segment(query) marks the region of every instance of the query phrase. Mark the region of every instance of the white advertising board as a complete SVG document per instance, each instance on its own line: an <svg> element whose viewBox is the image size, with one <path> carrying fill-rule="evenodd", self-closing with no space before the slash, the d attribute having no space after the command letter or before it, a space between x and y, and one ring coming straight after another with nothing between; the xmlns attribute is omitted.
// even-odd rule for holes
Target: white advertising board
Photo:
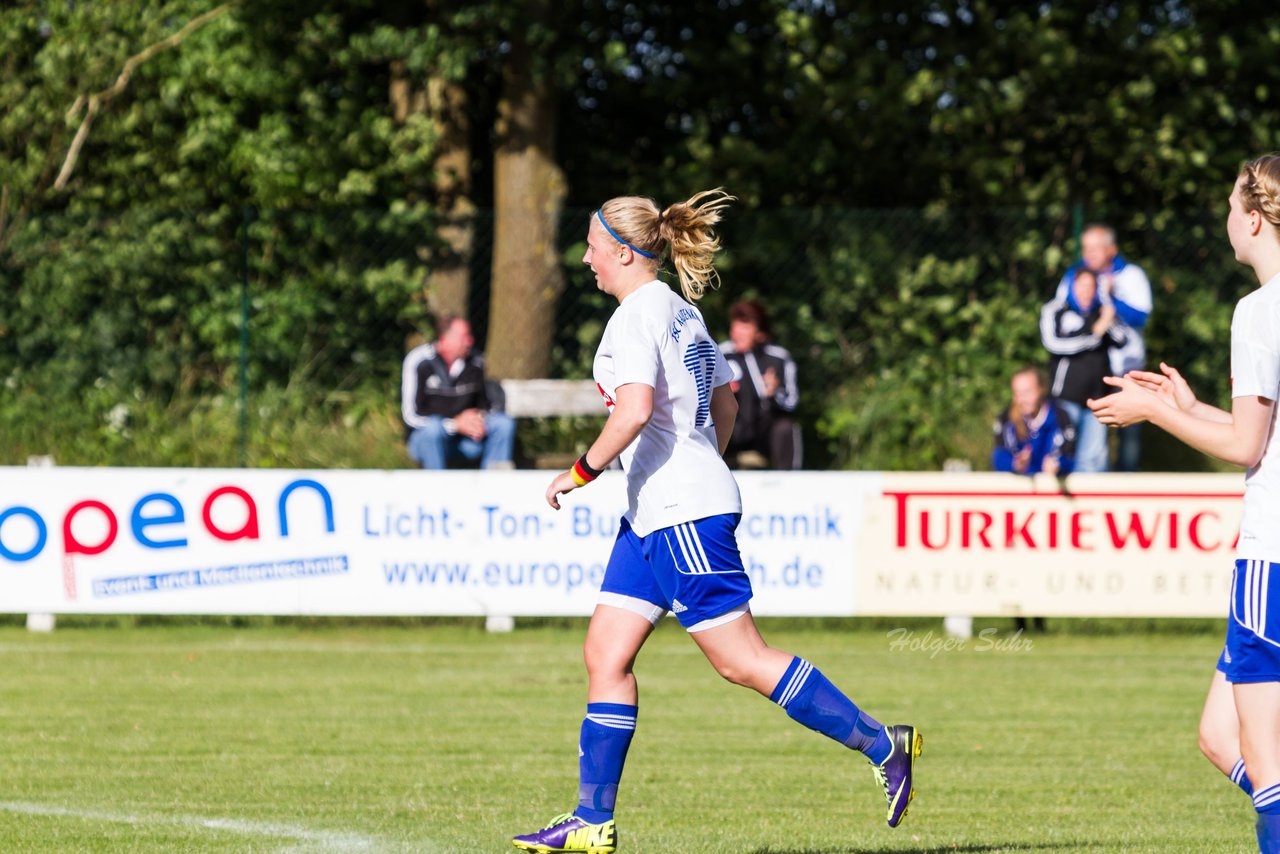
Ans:
<svg viewBox="0 0 1280 854"><path fill-rule="evenodd" d="M542 498L552 475L546 472L476 472L52 468L0 468L0 612L393 615L585 615L591 612L626 499L622 476L614 472L564 498L557 513ZM876 475L812 474L743 477L745 513L739 529L739 544L757 592L754 608L761 614L833 615L854 613L855 541L863 496L875 494Z"/></svg>
<svg viewBox="0 0 1280 854"><path fill-rule="evenodd" d="M860 538L857 600L862 613L884 615L951 614L1077 616L1225 616L1242 505L1243 475L1076 475L1063 484L1048 476L885 474L878 497L868 500Z"/></svg>
<svg viewBox="0 0 1280 854"><path fill-rule="evenodd" d="M589 615L625 503L624 479L614 472L564 498L559 513L544 504L549 472L476 472L58 468L0 468L0 612L388 615ZM737 538L756 593L752 609L763 615L916 615L973 614L1223 616L1243 491L1241 475L1097 475L1058 480L1002 475L748 472L738 475L745 507Z"/></svg>

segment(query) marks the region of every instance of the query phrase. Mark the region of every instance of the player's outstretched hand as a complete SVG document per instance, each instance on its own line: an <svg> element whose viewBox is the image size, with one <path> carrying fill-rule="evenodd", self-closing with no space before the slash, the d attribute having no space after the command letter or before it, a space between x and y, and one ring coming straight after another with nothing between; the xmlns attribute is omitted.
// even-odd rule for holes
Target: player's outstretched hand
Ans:
<svg viewBox="0 0 1280 854"><path fill-rule="evenodd" d="M1127 376L1123 377L1108 376L1103 378L1105 383L1120 390L1096 399L1087 400L1087 404L1101 423L1112 426L1123 427L1149 420L1152 404L1160 405L1160 399L1156 394L1141 387L1137 381Z"/></svg>
<svg viewBox="0 0 1280 854"><path fill-rule="evenodd" d="M551 483L546 492L545 496L548 504L555 510L562 509L557 496L570 492L579 487L570 472L566 471L557 476Z"/></svg>
<svg viewBox="0 0 1280 854"><path fill-rule="evenodd" d="M1130 371L1125 376L1132 379L1142 388L1153 393L1165 403L1173 408L1189 413L1195 406L1197 400L1196 396L1180 373L1173 367L1161 361L1159 374L1147 371Z"/></svg>

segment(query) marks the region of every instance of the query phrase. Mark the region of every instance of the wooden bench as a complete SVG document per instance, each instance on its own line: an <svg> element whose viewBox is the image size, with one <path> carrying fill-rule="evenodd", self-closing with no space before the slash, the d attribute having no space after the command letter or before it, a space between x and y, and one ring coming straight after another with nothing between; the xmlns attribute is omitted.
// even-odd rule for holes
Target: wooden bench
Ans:
<svg viewBox="0 0 1280 854"><path fill-rule="evenodd" d="M500 382L505 398L506 413L514 417L607 416L607 411L600 391L593 380L538 379L520 380L507 379ZM576 457L563 453L545 453L534 456L534 467L552 469L570 467ZM768 459L754 451L744 451L737 455L736 464L739 469L748 470L769 469Z"/></svg>
<svg viewBox="0 0 1280 854"><path fill-rule="evenodd" d="M596 416L602 419L608 414L602 395L593 380L536 379L520 380L507 379L500 382L505 399L505 412L514 418L532 418L578 416ZM534 468L542 469L565 469L571 466L576 458L576 454L560 452L544 452L531 455Z"/></svg>
<svg viewBox="0 0 1280 854"><path fill-rule="evenodd" d="M548 417L586 415L607 416L607 411L602 395L593 380L534 379L522 380L505 379L500 383L506 399L506 413L513 417Z"/></svg>

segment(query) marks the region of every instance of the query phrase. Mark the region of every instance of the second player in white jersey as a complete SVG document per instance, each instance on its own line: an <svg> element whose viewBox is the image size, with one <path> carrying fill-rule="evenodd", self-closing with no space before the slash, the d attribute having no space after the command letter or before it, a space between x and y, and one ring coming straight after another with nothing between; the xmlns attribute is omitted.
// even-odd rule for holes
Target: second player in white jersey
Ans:
<svg viewBox="0 0 1280 854"><path fill-rule="evenodd" d="M1280 316L1280 274L1238 301L1231 327L1231 377L1233 398L1254 396L1274 401L1280 397ZM1267 433L1271 438L1257 463L1247 469L1245 483L1245 498L1237 554L1242 559L1280 561L1280 448L1274 438L1279 408L1272 405Z"/></svg>
<svg viewBox="0 0 1280 854"><path fill-rule="evenodd" d="M1231 325L1232 404L1230 412L1200 401L1177 370L1161 362L1161 373L1136 371L1106 380L1119 391L1088 402L1102 423L1122 427L1148 420L1200 451L1246 468L1244 505L1225 641L1205 702L1200 725L1200 745L1209 760L1252 798L1257 817L1255 826L1260 853L1280 854L1280 521L1280 443L1275 434L1280 384L1280 154L1269 154L1243 164L1228 200L1227 233L1237 260L1251 268L1262 287L1239 301Z"/></svg>

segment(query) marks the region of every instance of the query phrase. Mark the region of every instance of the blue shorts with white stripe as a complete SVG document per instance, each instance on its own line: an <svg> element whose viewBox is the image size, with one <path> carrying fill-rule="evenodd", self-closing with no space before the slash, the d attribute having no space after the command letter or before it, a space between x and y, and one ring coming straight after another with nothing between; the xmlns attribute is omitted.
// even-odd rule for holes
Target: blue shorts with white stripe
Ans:
<svg viewBox="0 0 1280 854"><path fill-rule="evenodd" d="M1217 667L1230 683L1280 682L1280 564L1259 560L1239 560L1235 562L1231 601L1231 614L1228 623L1226 643ZM1270 583L1274 576L1277 583L1274 588Z"/></svg>
<svg viewBox="0 0 1280 854"><path fill-rule="evenodd" d="M726 614L750 601L752 590L736 541L735 530L740 518L739 514L723 514L656 530L644 537L637 536L625 519L621 523L600 591L641 600L673 612L682 625L689 628Z"/></svg>

